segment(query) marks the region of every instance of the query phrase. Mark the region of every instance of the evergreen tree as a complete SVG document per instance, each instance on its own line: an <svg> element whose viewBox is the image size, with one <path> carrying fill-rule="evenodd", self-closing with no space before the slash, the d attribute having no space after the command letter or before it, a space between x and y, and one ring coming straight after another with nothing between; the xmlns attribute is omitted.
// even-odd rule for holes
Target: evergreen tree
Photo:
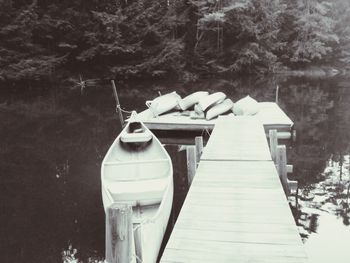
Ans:
<svg viewBox="0 0 350 263"><path fill-rule="evenodd" d="M350 69L350 2L346 0L336 0L334 3L334 7L333 16L336 20L335 32L339 38L339 45L335 45L334 48L335 51L334 58L341 62L348 69Z"/></svg>
<svg viewBox="0 0 350 263"><path fill-rule="evenodd" d="M325 56L333 51L332 45L339 42L338 36L334 33L335 25L335 20L331 17L332 5L330 2L321 0L304 0L300 1L297 1L293 6L292 14L295 18L294 26L293 30L296 35L291 44L290 58L291 62L297 62L308 63L321 60Z"/></svg>
<svg viewBox="0 0 350 263"><path fill-rule="evenodd" d="M280 29L281 21L281 16L284 12L285 6L280 0L271 1L265 0L260 1L256 0L245 1L245 6L232 9L231 7L227 15L229 18L227 24L229 39L229 45L227 45L227 51L235 61L229 67L235 71L255 72L274 71L275 66L278 66L276 53L286 44L277 39Z"/></svg>
<svg viewBox="0 0 350 263"><path fill-rule="evenodd" d="M199 18L197 25L198 30L196 47L198 54L205 57L208 63L215 67L218 72L235 72L260 73L267 70L272 71L277 64L277 56L273 53L277 51L285 44L280 42L277 38L281 22L281 14L286 6L280 1L239 0L226 2L196 1L191 2L197 6Z"/></svg>
<svg viewBox="0 0 350 263"><path fill-rule="evenodd" d="M5 18L1 26L0 37L2 40L0 46L1 57L0 64L0 78L4 80L29 80L48 79L56 67L64 61L64 56L61 57L51 50L42 46L37 40L38 34L42 34L39 29L40 19L38 12L38 8L36 0L32 3L21 6L15 6L14 1L3 1L0 7Z"/></svg>

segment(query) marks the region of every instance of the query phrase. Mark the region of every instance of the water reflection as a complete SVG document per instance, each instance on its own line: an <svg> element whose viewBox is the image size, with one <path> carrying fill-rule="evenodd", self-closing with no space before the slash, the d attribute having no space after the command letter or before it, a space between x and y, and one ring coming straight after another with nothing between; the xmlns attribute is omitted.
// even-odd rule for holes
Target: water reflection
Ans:
<svg viewBox="0 0 350 263"><path fill-rule="evenodd" d="M336 162L330 159L324 171L319 175L323 177L323 180L317 183L307 185L299 189L299 196L298 204L296 208L296 218L297 224L301 227L300 231L305 239L308 237L311 232L317 233L318 222L317 222L321 212L327 212L334 215L342 221L345 226L349 226L349 218L350 214L349 203L350 178L349 173L349 155L342 157L342 161L338 161Z"/></svg>
<svg viewBox="0 0 350 263"><path fill-rule="evenodd" d="M0 145L1 207L0 223L3 227L5 233L0 237L3 262L97 262L102 260L104 255L104 215L100 192L100 164L107 149L120 130L120 124L114 112L115 105L110 87L105 85L86 88L82 95L79 90L56 89L52 90L38 90L25 93L2 89L0 100ZM294 208L296 220L309 250L312 246L313 237L317 236L318 244L322 240L327 240L331 232L323 231L325 222L346 227L349 223L348 189L349 185L349 169L350 87L344 79L328 79L324 80L293 79L272 77L264 79L228 80L207 80L202 82L185 84L177 83L118 83L122 107L128 110L143 110L145 100L157 96L158 92L164 93L176 89L180 95L185 95L196 90L223 91L230 97L235 100L248 94L260 101L274 101L276 84L280 86L279 102L281 106L295 122L297 133L297 140L288 150L289 163L293 163L295 170L293 177L301 182L300 196L298 206ZM187 185L185 156L174 146L166 147L177 165L174 176L175 180L175 198L173 222L186 195Z"/></svg>
<svg viewBox="0 0 350 263"><path fill-rule="evenodd" d="M299 190L298 201L297 205L293 207L294 216L299 229L300 234L303 240L306 244L306 248L311 262L328 262L331 258L339 262L346 262L348 258L342 242L347 243L350 237L349 224L350 213L349 204L350 176L349 177L350 164L349 166L350 155L342 156L340 160L336 161L329 159L326 167L320 175L323 179L319 182L306 185ZM294 198L291 202L296 203Z"/></svg>
<svg viewBox="0 0 350 263"><path fill-rule="evenodd" d="M68 248L63 250L62 253L62 262L65 263L78 263L82 261L79 258L79 254L77 249L75 248L73 248L72 244L69 244ZM104 263L104 258L103 258L99 256L91 256L93 255L89 256L85 262L90 263Z"/></svg>

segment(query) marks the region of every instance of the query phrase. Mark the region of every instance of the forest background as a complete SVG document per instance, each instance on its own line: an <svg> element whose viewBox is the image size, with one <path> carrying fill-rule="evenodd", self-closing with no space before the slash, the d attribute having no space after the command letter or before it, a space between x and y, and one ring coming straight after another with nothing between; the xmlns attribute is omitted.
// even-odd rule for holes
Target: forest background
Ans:
<svg viewBox="0 0 350 263"><path fill-rule="evenodd" d="M11 83L11 85L29 85L37 83L69 83L72 77L82 75L87 78L118 79L172 78L187 81L195 80L201 77L217 75L222 76L234 76L238 74L255 74L262 75L320 68L334 72L347 72L350 68L350 1L344 0L149 0L1 0L0 8L0 83Z"/></svg>

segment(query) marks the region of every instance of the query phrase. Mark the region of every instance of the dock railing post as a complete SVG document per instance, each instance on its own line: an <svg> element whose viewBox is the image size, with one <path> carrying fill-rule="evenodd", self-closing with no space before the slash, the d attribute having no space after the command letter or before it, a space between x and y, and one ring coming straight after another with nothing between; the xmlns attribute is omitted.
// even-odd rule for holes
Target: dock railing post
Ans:
<svg viewBox="0 0 350 263"><path fill-rule="evenodd" d="M269 134L270 150L272 160L276 163L276 158L278 142L277 134L277 130L273 129L275 130L269 130Z"/></svg>
<svg viewBox="0 0 350 263"><path fill-rule="evenodd" d="M279 145L281 146L277 146L277 151L276 160L277 170L280 177L280 179L286 195L288 196L290 193L289 184L288 186L287 169L287 165L286 146L284 145Z"/></svg>
<svg viewBox="0 0 350 263"><path fill-rule="evenodd" d="M187 164L188 182L189 186L190 186L194 177L196 170L197 163L196 162L196 146L187 146L186 149Z"/></svg>
<svg viewBox="0 0 350 263"><path fill-rule="evenodd" d="M201 136L197 136L196 138L195 136L195 140L196 154L196 162L198 166L200 159L200 158L203 151L203 137Z"/></svg>
<svg viewBox="0 0 350 263"><path fill-rule="evenodd" d="M291 165L287 165L286 147L285 145L284 145L277 146L276 164L278 173L280 177L285 193L288 196L292 194L297 194L298 183L297 181L289 180L287 176L288 173L292 173L293 171L293 166Z"/></svg>
<svg viewBox="0 0 350 263"><path fill-rule="evenodd" d="M132 221L132 206L127 204L120 204L114 203L109 207L107 208L106 217L106 226L105 263L129 263L131 259L132 255L133 230Z"/></svg>
<svg viewBox="0 0 350 263"><path fill-rule="evenodd" d="M298 186L298 182L296 181L292 181L288 180L287 174L289 173L293 173L293 165L288 165L287 163L286 152L286 146L284 145L279 146L278 143L278 135L277 130L269 130L269 140L271 157L276 166L277 170L282 182L286 195L290 195L292 192L295 193Z"/></svg>

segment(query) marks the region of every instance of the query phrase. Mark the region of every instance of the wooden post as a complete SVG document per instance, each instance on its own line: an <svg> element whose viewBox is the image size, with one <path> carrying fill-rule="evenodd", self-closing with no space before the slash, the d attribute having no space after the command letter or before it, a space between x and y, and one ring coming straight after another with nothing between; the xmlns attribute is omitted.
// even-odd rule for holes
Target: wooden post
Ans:
<svg viewBox="0 0 350 263"><path fill-rule="evenodd" d="M196 147L194 146L187 146L186 148L187 164L188 182L188 183L190 187L190 183L191 184L196 171Z"/></svg>
<svg viewBox="0 0 350 263"><path fill-rule="evenodd" d="M272 160L276 163L276 158L278 142L277 134L277 130L273 129L275 130L269 130L269 136L270 148L271 156Z"/></svg>
<svg viewBox="0 0 350 263"><path fill-rule="evenodd" d="M288 185L290 193L291 194L295 194L297 193L298 185L298 181L290 180L288 180Z"/></svg>
<svg viewBox="0 0 350 263"><path fill-rule="evenodd" d="M276 91L276 95L275 100L276 104L278 104L279 98L279 87L277 84Z"/></svg>
<svg viewBox="0 0 350 263"><path fill-rule="evenodd" d="M288 196L290 193L288 182L287 173L287 165L286 146L284 145L279 145L281 146L277 146L277 153L276 158L277 170L280 177L280 179L286 195Z"/></svg>
<svg viewBox="0 0 350 263"><path fill-rule="evenodd" d="M115 96L116 106L116 110L119 115L119 118L122 126L124 125L124 121L122 113L120 104L118 95L116 87L114 80L111 80L113 90L114 98Z"/></svg>
<svg viewBox="0 0 350 263"><path fill-rule="evenodd" d="M291 134L292 140L294 143L296 141L297 133L295 129L292 130L292 136Z"/></svg>
<svg viewBox="0 0 350 263"><path fill-rule="evenodd" d="M295 207L298 207L298 201L299 191L299 187L297 187L295 195Z"/></svg>
<svg viewBox="0 0 350 263"><path fill-rule="evenodd" d="M132 255L132 244L133 240L132 235L133 235L132 216L132 206L127 204L119 204L115 203L107 208L106 217L106 236L105 261L108 263L129 263L131 259Z"/></svg>
<svg viewBox="0 0 350 263"><path fill-rule="evenodd" d="M198 164L200 160L201 155L203 151L203 137L201 136L197 136L196 138L195 136L195 140L196 154L196 163Z"/></svg>

